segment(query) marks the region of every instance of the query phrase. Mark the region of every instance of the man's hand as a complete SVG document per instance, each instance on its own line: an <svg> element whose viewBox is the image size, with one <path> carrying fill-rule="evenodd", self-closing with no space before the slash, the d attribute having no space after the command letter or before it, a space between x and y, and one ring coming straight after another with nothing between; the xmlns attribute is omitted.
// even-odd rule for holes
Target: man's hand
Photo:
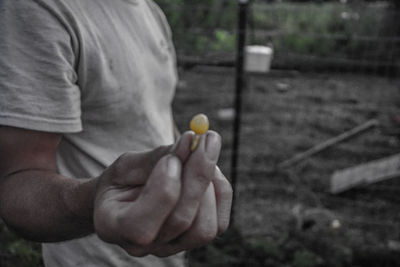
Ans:
<svg viewBox="0 0 400 267"><path fill-rule="evenodd" d="M0 215L6 224L24 238L40 242L57 242L81 237L96 232L103 240L119 245L132 255L139 256L150 254L166 256L205 244L227 228L230 214L232 191L229 183L216 166L220 148L220 136L212 130L202 137L199 145L193 153L188 150L193 137L193 132L186 132L173 147L162 147L146 153L126 153L105 170L101 176L91 179L71 179L57 173L55 154L62 134L40 132L11 127L0 126Z"/></svg>
<svg viewBox="0 0 400 267"><path fill-rule="evenodd" d="M95 198L94 215L94 226L97 233L104 241L117 244L124 248L128 253L134 256L143 256L149 254L160 256L167 256L203 245L209 242L228 227L232 197L232 190L230 184L220 171L216 165L219 156L221 144L220 137L217 133L210 131L201 137L200 144L194 152L190 153L189 147L193 137L193 132L186 132L173 147L162 147L146 153L126 153L117 160L100 176Z"/></svg>

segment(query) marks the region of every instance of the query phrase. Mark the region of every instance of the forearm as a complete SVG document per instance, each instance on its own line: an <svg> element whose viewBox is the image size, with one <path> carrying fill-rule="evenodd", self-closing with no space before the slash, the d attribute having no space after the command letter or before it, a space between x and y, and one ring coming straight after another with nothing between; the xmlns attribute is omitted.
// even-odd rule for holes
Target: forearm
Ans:
<svg viewBox="0 0 400 267"><path fill-rule="evenodd" d="M54 242L72 239L87 235L93 232L93 202L97 183L97 179L72 179L64 177L51 171L31 170L25 170L0 179L0 215L9 227L15 231L24 238L41 242Z"/></svg>

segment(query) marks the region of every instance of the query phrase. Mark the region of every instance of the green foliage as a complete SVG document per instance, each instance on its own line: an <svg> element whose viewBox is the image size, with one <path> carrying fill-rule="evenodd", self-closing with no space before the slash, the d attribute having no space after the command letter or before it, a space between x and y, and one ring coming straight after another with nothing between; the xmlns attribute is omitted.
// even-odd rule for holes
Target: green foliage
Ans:
<svg viewBox="0 0 400 267"><path fill-rule="evenodd" d="M0 266L5 267L43 267L40 244L26 241L21 239L5 228L0 231ZM3 254L4 259L1 258Z"/></svg>
<svg viewBox="0 0 400 267"><path fill-rule="evenodd" d="M278 32L278 36L274 40L274 46L277 53L284 52L313 55L322 57L331 56L346 58L350 57L357 58L364 56L359 53L373 49L370 43L358 40L352 37L358 37L379 38L380 30L385 13L383 8L354 8L350 6L337 3L329 3L322 5L311 3L304 4L286 3L278 3L266 8L261 6L253 8L254 28ZM258 43L265 43L265 40L261 38L254 40Z"/></svg>
<svg viewBox="0 0 400 267"><path fill-rule="evenodd" d="M397 42L383 37L388 36L396 36L396 31L391 25L396 25L396 18L389 19L388 10L383 4L372 7L365 5L345 5L335 1L319 4L312 2L300 3L276 2L272 4L261 4L256 1L250 6L248 43L264 45L269 45L272 41L275 51L275 61L288 55L304 55L318 58L335 60L339 59L377 62L387 62L392 65L399 61L400 49ZM180 0L169 1L165 0L157 0L166 14L173 30L175 44L179 53L188 54L200 54L212 51L234 51L236 45L235 36L237 21L237 1L209 0L190 0L186 1ZM253 34L259 30L263 31L263 34ZM222 5L224 1L226 5Z"/></svg>
<svg viewBox="0 0 400 267"><path fill-rule="evenodd" d="M213 42L211 44L211 49L214 50L219 51L228 50L232 51L235 47L235 42L236 38L234 34L225 30L217 29L214 34L215 34L215 38Z"/></svg>
<svg viewBox="0 0 400 267"><path fill-rule="evenodd" d="M158 0L157 2L163 10L167 17L172 29L175 44L179 52L190 53L197 53L207 51L233 51L235 44L234 28L236 24L236 3L233 1L207 0L190 0L186 1L180 0L169 1L165 0Z"/></svg>
<svg viewBox="0 0 400 267"><path fill-rule="evenodd" d="M255 252L261 256L264 255L268 255L268 257L278 260L283 260L284 256L282 250L277 243L267 242L265 240L259 239L254 239L250 241L250 246Z"/></svg>
<svg viewBox="0 0 400 267"><path fill-rule="evenodd" d="M21 262L22 266L39 266L41 262L41 254L39 250L38 249L38 245L35 245L22 240L16 240L9 244L9 248L8 248L12 255L13 255L18 258Z"/></svg>
<svg viewBox="0 0 400 267"><path fill-rule="evenodd" d="M213 244L191 252L191 266L227 267L244 266L263 267L267 266L272 267L278 267L282 266L293 267L315 267L320 266L321 260L318 256L309 250L303 247L300 241L294 238L288 242L279 242L275 240L270 240L262 237L252 238L248 240L244 239L236 229L230 229L222 238L212 243Z"/></svg>
<svg viewBox="0 0 400 267"><path fill-rule="evenodd" d="M296 251L294 255L293 263L293 267L313 267L317 266L318 262L318 257L314 254L308 251Z"/></svg>

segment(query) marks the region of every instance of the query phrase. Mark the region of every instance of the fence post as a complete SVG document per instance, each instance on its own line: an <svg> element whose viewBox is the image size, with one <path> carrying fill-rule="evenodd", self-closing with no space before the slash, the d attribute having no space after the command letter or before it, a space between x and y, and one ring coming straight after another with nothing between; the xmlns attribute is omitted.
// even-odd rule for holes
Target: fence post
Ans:
<svg viewBox="0 0 400 267"><path fill-rule="evenodd" d="M235 205L236 195L237 173L237 167L239 146L240 134L241 115L242 97L242 91L245 86L244 67L245 51L244 51L246 39L246 27L248 7L249 0L239 0L238 16L237 39L236 63L235 82L235 100L234 102L235 116L233 128L233 142L231 158L231 174L230 172L232 186L233 190L233 197L231 217L231 224L234 225Z"/></svg>

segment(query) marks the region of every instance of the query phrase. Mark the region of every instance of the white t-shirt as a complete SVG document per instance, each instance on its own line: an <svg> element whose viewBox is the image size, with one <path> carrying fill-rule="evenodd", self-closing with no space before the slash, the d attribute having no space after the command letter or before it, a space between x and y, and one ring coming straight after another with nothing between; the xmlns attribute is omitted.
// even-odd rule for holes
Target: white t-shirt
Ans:
<svg viewBox="0 0 400 267"><path fill-rule="evenodd" d="M96 177L120 155L127 151L143 151L173 142L173 129L171 108L176 82L176 61L169 27L160 9L150 0L0 0L0 124L42 131L64 133L57 154L57 164L60 174L73 178ZM179 266L183 265L182 255L161 259L155 257L135 258L129 256L120 247L101 242L95 234L87 237L66 242L46 244L42 247L46 267L86 267Z"/></svg>

